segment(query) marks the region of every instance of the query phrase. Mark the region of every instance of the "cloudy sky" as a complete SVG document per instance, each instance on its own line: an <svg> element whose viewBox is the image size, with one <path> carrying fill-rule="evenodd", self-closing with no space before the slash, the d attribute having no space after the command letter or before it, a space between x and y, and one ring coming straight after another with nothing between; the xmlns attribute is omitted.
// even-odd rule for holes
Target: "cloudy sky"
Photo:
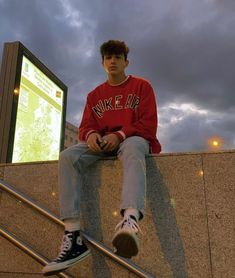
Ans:
<svg viewBox="0 0 235 278"><path fill-rule="evenodd" d="M101 63L99 47L103 42L112 39L124 40L130 48L130 64L126 73L144 77L152 83L157 97L159 122L158 137L163 147L163 152L182 152L207 151L212 149L208 144L208 140L215 137L221 138L222 144L218 149L235 149L235 13L235 0L229 0L121 0L117 1L111 0L0 0L0 55L2 51L4 42L20 41L32 52L68 86L67 121L79 126L87 94L91 90L106 79Z"/></svg>

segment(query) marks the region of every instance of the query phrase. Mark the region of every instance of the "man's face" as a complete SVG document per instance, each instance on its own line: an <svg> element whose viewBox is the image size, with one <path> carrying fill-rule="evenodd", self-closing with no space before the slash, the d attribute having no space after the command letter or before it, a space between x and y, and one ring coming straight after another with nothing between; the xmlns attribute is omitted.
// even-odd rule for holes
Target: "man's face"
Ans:
<svg viewBox="0 0 235 278"><path fill-rule="evenodd" d="M102 63L105 70L108 74L113 75L119 75L124 73L125 69L128 65L129 61L127 60L125 60L125 58L124 54L112 54L108 55L104 55L103 61Z"/></svg>

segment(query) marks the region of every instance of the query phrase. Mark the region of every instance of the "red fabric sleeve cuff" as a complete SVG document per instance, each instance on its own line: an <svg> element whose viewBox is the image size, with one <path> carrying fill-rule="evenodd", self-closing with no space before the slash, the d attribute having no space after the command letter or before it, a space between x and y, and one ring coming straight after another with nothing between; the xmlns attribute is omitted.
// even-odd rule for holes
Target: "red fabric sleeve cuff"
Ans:
<svg viewBox="0 0 235 278"><path fill-rule="evenodd" d="M85 140L87 140L90 134L95 133L99 133L95 130L90 130L86 135Z"/></svg>
<svg viewBox="0 0 235 278"><path fill-rule="evenodd" d="M120 142L124 141L126 138L126 137L125 133L121 131L114 132L115 136L116 134L120 140Z"/></svg>

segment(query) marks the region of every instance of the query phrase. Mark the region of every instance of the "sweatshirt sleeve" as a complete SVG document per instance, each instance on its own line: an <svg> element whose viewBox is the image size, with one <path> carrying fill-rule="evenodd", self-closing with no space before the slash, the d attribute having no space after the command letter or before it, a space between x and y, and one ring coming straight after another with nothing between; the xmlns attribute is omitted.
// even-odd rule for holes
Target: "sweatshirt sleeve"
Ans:
<svg viewBox="0 0 235 278"><path fill-rule="evenodd" d="M123 138L124 140L126 137L135 136L139 136L145 138L147 141L156 137L157 126L158 122L157 115L157 109L155 96L154 91L152 87L149 83L145 83L142 90L140 98L140 103L138 108L137 109L136 113L138 113L138 120L131 124L132 125L125 126L119 131L118 131Z"/></svg>
<svg viewBox="0 0 235 278"><path fill-rule="evenodd" d="M94 115L92 112L91 106L89 102L89 97L88 95L87 99L83 113L81 124L80 124L78 132L79 135L78 136L80 141L86 141L88 137L90 134L95 132L100 133L96 130L98 129L98 125L95 118L94 119Z"/></svg>

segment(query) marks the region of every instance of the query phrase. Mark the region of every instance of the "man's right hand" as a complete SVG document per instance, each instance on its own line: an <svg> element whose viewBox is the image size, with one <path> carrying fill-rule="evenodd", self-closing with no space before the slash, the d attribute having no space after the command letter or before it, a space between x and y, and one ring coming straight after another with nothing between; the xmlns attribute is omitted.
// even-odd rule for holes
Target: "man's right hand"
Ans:
<svg viewBox="0 0 235 278"><path fill-rule="evenodd" d="M96 133L92 133L88 136L87 140L87 144L90 150L92 150L94 152L102 152L102 150L100 146L101 142L102 144L102 139L100 135L101 134Z"/></svg>

